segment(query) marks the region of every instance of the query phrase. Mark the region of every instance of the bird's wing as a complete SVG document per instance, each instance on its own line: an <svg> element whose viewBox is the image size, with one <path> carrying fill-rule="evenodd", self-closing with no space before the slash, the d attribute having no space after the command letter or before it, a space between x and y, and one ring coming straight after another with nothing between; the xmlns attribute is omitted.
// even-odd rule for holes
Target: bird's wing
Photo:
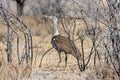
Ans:
<svg viewBox="0 0 120 80"><path fill-rule="evenodd" d="M53 39L54 41L54 43L58 48L62 49L66 49L66 52L68 50L69 51L72 47L71 40L70 40L67 38L63 36L58 36Z"/></svg>

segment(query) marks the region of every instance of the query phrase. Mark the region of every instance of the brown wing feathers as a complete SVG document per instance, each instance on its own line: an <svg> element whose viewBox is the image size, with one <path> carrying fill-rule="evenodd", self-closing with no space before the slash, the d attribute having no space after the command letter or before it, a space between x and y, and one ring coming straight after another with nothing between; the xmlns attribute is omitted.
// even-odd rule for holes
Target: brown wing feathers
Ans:
<svg viewBox="0 0 120 80"><path fill-rule="evenodd" d="M54 36L51 41L52 44L54 48L58 50L58 51L62 51L67 53L68 54L72 54L74 57L76 53L76 48L74 42L71 40L63 36L59 35L56 36Z"/></svg>

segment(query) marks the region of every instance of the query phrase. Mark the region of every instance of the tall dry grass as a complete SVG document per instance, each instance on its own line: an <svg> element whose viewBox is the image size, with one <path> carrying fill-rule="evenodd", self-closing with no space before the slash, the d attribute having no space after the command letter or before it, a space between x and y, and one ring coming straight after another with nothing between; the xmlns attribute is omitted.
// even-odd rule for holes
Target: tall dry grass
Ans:
<svg viewBox="0 0 120 80"><path fill-rule="evenodd" d="M33 36L33 46L37 46L38 47L34 48L34 56L35 54L37 56L35 62L35 55L34 57L34 59L33 63L34 69L31 65L25 64L18 65L17 61L17 57L15 51L13 51L13 53L12 57L14 61L12 62L14 63L8 64L7 61L6 56L6 52L4 51L2 52L4 60L2 61L0 61L0 80L22 80L27 79L25 80L32 79L36 78L31 76L41 76L36 79L37 80L41 80L46 79L46 78L48 75L55 76L54 78L49 78L49 80L119 80L116 76L115 71L110 68L105 66L101 66L96 69L93 65L93 61L94 61L93 57L92 57L90 65L89 64L85 72L79 72L79 70L77 66L77 61L70 55L68 55L68 66L65 68L63 67L65 63L64 62L64 53L62 56L62 62L59 67L56 65L58 62L59 61L57 52L54 49L49 52L48 53L43 59L42 68L38 69L39 64L41 57L45 51L49 49L51 46L51 45L50 41L52 36L51 36L52 31L51 26L51 21L49 20L46 22L43 21L41 24L36 24L36 23L33 17L26 17L24 20L25 23L30 26ZM84 43L85 45L85 56L88 56L89 48L90 46L91 48L91 44L89 39L86 39ZM84 29L84 25L82 21L77 21L77 26L76 31L77 33L77 30L82 30ZM59 30L62 35L66 35L62 26L60 22L59 24ZM75 42L78 48L81 49L80 45L78 45L79 43L79 41L77 41ZM41 75L33 75L33 73L38 73ZM104 65L105 65L103 61L101 64ZM42 79L40 79L40 77L45 77ZM1 36L0 39L1 40L3 40ZM1 48L3 45L0 46ZM77 38L77 36L74 37ZM0 60L2 60L1 58ZM99 66L98 64L97 66ZM35 71L36 70L38 71Z"/></svg>
<svg viewBox="0 0 120 80"><path fill-rule="evenodd" d="M21 78L21 80L30 78L32 71L32 66L28 65L24 65L23 67L23 65L19 65L15 64L11 63L13 64L2 64L2 66L0 68L0 80L20 80Z"/></svg>

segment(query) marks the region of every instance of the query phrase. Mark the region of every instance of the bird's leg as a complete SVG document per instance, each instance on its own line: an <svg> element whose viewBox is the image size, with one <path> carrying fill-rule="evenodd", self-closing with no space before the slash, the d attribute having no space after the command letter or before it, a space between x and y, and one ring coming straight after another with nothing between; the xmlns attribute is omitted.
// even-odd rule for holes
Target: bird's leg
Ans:
<svg viewBox="0 0 120 80"><path fill-rule="evenodd" d="M58 67L61 62L61 54L62 53L58 52L59 58L59 60Z"/></svg>
<svg viewBox="0 0 120 80"><path fill-rule="evenodd" d="M67 66L67 53L65 53L65 69Z"/></svg>

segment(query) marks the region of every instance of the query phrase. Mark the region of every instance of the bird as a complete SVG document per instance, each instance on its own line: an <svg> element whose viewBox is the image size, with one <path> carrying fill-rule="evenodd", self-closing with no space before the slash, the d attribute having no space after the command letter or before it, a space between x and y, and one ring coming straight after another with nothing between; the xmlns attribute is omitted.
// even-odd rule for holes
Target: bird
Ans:
<svg viewBox="0 0 120 80"><path fill-rule="evenodd" d="M79 50L75 45L74 41L67 37L60 35L59 31L58 30L58 23L57 25L58 20L56 16L44 16L52 20L52 25L53 23L52 28L53 32L52 33L52 37L51 42L52 46L58 53L59 57L59 61L58 66L61 62L61 52L64 52L65 54L65 68L67 65L67 54L70 54L74 56L77 60L79 68L81 71L80 64L81 55ZM44 57L45 53L44 55L41 57ZM41 63L40 61L40 65L41 67Z"/></svg>

